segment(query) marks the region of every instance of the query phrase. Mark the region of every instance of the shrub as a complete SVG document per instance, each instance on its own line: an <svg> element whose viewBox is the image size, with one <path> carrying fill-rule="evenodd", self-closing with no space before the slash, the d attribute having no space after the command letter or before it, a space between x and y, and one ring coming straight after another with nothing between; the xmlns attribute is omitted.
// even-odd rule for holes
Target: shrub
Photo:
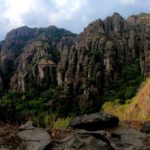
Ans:
<svg viewBox="0 0 150 150"><path fill-rule="evenodd" d="M122 100L118 99L117 99L113 101L109 101L105 102L102 106L102 111L111 113L113 111L115 111L113 110L121 105L120 102Z"/></svg>
<svg viewBox="0 0 150 150"><path fill-rule="evenodd" d="M104 102L107 98L107 100L121 99L121 103L125 103L126 100L130 99L135 96L136 93L140 85L143 80L143 75L142 77L139 63L139 60L136 60L132 62L134 63L124 65L123 68L118 76L118 78L114 80L111 84L105 85L104 98L105 99Z"/></svg>
<svg viewBox="0 0 150 150"><path fill-rule="evenodd" d="M66 117L68 118L59 118L55 121L53 125L53 129L64 129L68 127L72 119L71 117Z"/></svg>
<svg viewBox="0 0 150 150"><path fill-rule="evenodd" d="M44 118L44 125L47 127L52 128L55 121L56 121L57 115L56 113L52 113L50 114L46 114Z"/></svg>

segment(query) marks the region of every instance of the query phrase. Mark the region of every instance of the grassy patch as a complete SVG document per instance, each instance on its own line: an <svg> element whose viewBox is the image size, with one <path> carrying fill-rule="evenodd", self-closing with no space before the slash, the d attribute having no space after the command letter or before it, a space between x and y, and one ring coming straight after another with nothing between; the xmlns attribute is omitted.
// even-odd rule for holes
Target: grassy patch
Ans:
<svg viewBox="0 0 150 150"><path fill-rule="evenodd" d="M72 119L71 117L67 117L65 118L59 118L55 121L53 125L53 129L64 129L68 127Z"/></svg>
<svg viewBox="0 0 150 150"><path fill-rule="evenodd" d="M141 84L141 85L136 95L136 96L129 100L127 100L123 105L120 100L110 101L105 102L102 107L102 109L104 112L108 112L113 114L119 117L121 119L119 120L128 121L132 121L147 122L150 118L149 112L150 104L148 103L149 99L148 97L150 89L150 79L145 81Z"/></svg>

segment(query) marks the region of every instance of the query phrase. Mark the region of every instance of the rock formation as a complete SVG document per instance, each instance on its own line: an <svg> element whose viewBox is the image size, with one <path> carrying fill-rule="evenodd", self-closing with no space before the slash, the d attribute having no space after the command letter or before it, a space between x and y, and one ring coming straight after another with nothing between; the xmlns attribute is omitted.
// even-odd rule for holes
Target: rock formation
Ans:
<svg viewBox="0 0 150 150"><path fill-rule="evenodd" d="M31 89L41 87L39 88L46 89L52 85L64 87L64 94L67 98L71 96L71 100L74 100L80 108L93 106L98 108L99 100L105 93L105 89L109 89L110 85L116 80L120 78L120 73L124 65L132 62L136 60L140 64L141 74L147 77L150 73L150 52L149 54L150 46L150 14L142 14L135 16L131 16L126 20L117 13L114 13L112 16L108 17L104 20L99 19L89 24L84 30L84 31L77 36L68 31L51 26L47 28L34 28L22 27L14 30L8 33L5 40L0 43L1 50L0 61L0 89L2 89L2 84L4 89L10 89L22 92L27 92Z"/></svg>
<svg viewBox="0 0 150 150"><path fill-rule="evenodd" d="M101 113L96 113L88 115L87 114L82 116L79 116L74 119L73 120L71 124L71 127L77 129L75 128L79 129L83 129L87 130L92 131L108 128L113 128L117 127L119 122L119 118L110 114L105 113L103 112L99 112Z"/></svg>
<svg viewBox="0 0 150 150"><path fill-rule="evenodd" d="M149 134L146 134L139 131L127 125L123 124L119 124L119 126L113 129L110 125L108 129L107 127L103 126L103 130L92 131L88 131L86 130L89 125L89 120L91 124L91 127L94 127L95 121L94 119L90 119L92 115L93 116L97 116L95 114L91 114L83 117L78 116L77 118L80 118L82 123L84 122L84 126L78 126L78 129L74 130L72 130L70 134L66 137L63 139L53 140L51 145L52 145L51 149L58 150L56 149L65 150L89 150L93 149L97 150L101 149L106 150L127 150L125 149L134 150L132 149L141 150L146 150L150 149L150 145L149 142L150 138ZM102 125L108 118L106 119L102 120L101 121ZM89 118L86 120L82 119L82 118ZM106 116L110 114L105 114ZM101 113L101 114L105 115L102 113ZM100 118L96 117L98 118L97 120ZM75 121L77 120L76 118Z"/></svg>
<svg viewBox="0 0 150 150"><path fill-rule="evenodd" d="M121 70L124 65L132 62L137 59L141 66L141 73L148 77L149 71L149 65L148 50L149 44L148 33L149 33L146 29L147 24L142 24L142 26L136 25L131 25L121 17L118 13L114 13L111 17L107 17L104 21L99 19L89 25L82 33L78 35L76 43L70 50L66 49L62 51L60 62L58 64L58 69L57 73L59 78L59 82L60 84L64 83L64 87L71 90L73 95L84 95L84 98L79 98L78 103L81 108L83 104L87 99L91 99L88 105L97 105L96 101L99 103L96 99L103 95L104 89L110 86L120 75ZM94 96L94 101L90 98ZM68 87L68 83L70 83L70 88Z"/></svg>
<svg viewBox="0 0 150 150"><path fill-rule="evenodd" d="M38 85L39 86L46 86L51 84L55 84L57 83L56 78L56 64L58 60L58 54L63 48L65 44L69 46L73 44L73 38L75 35L63 29L59 29L54 26L51 26L47 28L39 28L41 29L36 28L32 29L26 26L13 30L7 34L6 38L1 44L0 70L1 70L5 88L7 88L11 87L11 89L17 90L21 92L24 92Z"/></svg>
<svg viewBox="0 0 150 150"><path fill-rule="evenodd" d="M20 130L22 130L18 132L18 136L22 141L22 145L21 143L20 149L29 150L43 150L47 149L48 145L50 145L51 139L50 140L50 135L48 133L45 129L41 128L34 127L32 121L28 121L28 122L20 127Z"/></svg>

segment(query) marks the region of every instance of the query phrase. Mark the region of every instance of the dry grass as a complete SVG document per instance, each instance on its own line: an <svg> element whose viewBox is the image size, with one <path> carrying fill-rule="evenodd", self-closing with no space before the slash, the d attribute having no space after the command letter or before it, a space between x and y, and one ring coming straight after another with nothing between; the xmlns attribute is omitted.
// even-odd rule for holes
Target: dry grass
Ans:
<svg viewBox="0 0 150 150"><path fill-rule="evenodd" d="M103 107L103 109L105 112L109 112L113 114L118 116L120 119L120 120L136 122L145 122L149 120L150 120L150 79L147 79L141 86L138 91L136 96L125 104L121 105L119 103L113 102L106 102Z"/></svg>
<svg viewBox="0 0 150 150"><path fill-rule="evenodd" d="M73 118L68 117L66 118L59 118L55 121L53 125L53 129L66 129L69 125L72 119Z"/></svg>

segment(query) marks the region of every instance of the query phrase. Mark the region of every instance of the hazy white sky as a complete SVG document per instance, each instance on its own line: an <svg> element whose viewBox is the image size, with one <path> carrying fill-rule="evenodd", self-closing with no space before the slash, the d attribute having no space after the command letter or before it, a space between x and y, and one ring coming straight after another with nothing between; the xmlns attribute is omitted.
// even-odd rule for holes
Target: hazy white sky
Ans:
<svg viewBox="0 0 150 150"><path fill-rule="evenodd" d="M129 15L136 14L142 12L150 12L150 0L0 0L0 39L4 38L7 32L14 28L16 28L25 25L32 27L45 27L51 25L56 25L56 26L65 28L72 31L73 32L78 33L82 31L84 27L85 27L92 21L98 18L102 18L102 19L109 15L112 15L113 12L119 12L122 16L126 18Z"/></svg>

